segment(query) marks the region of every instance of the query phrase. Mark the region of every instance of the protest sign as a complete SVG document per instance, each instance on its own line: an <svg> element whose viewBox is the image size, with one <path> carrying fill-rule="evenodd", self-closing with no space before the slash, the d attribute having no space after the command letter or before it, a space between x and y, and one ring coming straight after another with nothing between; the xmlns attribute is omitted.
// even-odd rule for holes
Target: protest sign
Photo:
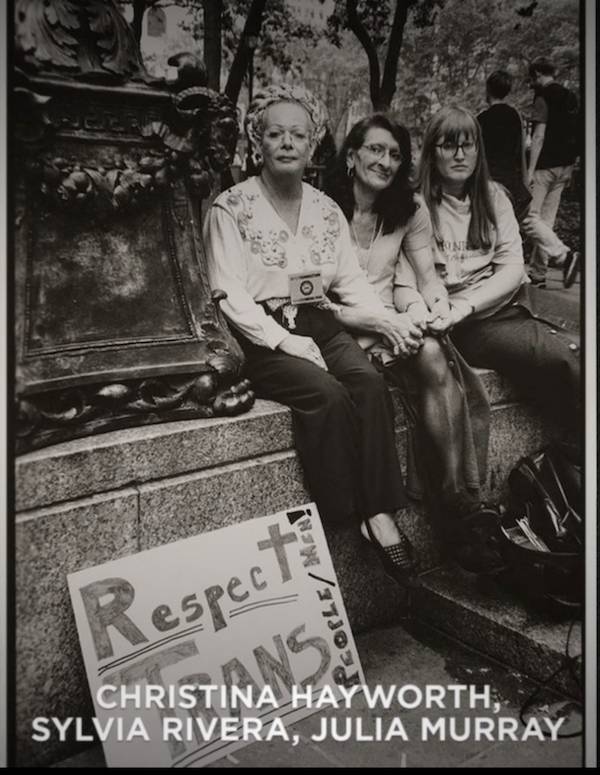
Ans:
<svg viewBox="0 0 600 775"><path fill-rule="evenodd" d="M311 504L200 535L71 574L68 581L87 676L96 711L94 727L103 743L108 766L204 766L253 740L288 739L284 726L314 712L303 698L324 688L336 692L338 685L364 684L364 677L316 506Z"/></svg>

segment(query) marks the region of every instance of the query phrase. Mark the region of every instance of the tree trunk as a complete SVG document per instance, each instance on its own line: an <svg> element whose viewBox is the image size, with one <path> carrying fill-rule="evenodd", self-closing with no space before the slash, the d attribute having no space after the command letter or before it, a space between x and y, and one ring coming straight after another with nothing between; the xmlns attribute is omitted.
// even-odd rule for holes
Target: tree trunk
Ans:
<svg viewBox="0 0 600 775"><path fill-rule="evenodd" d="M369 86L371 102L375 110L380 110L380 67L376 49L365 27L362 23L358 16L357 9L357 4L358 0L347 0L346 7L348 18L348 26L352 30L363 47L367 56L369 65Z"/></svg>
<svg viewBox="0 0 600 775"><path fill-rule="evenodd" d="M142 28L143 19L147 6L146 0L133 0L133 11L132 28L139 49L140 44L141 44Z"/></svg>
<svg viewBox="0 0 600 775"><path fill-rule="evenodd" d="M237 104L244 77L248 69L250 58L253 54L256 43L262 24L266 0L253 0L250 8L238 47L232 63L224 93L233 103ZM252 46L248 45L251 40Z"/></svg>
<svg viewBox="0 0 600 775"><path fill-rule="evenodd" d="M398 63L403 40L403 34L407 20L408 12L409 0L396 0L396 5L388 46L380 92L380 102L382 107L376 108L386 110L390 108L392 100L396 90Z"/></svg>
<svg viewBox="0 0 600 775"><path fill-rule="evenodd" d="M223 0L202 0L203 9L204 31L204 62L207 74L207 83L208 87L216 91L220 91L220 82L222 47L221 43Z"/></svg>

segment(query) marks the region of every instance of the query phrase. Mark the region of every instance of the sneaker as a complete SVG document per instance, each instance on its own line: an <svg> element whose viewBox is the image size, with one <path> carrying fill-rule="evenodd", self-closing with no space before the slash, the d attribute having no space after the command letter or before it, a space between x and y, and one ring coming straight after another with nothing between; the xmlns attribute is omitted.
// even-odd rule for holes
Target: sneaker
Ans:
<svg viewBox="0 0 600 775"><path fill-rule="evenodd" d="M555 268L563 268L568 257L571 252L570 250L556 257L550 256L548 260L548 266Z"/></svg>
<svg viewBox="0 0 600 775"><path fill-rule="evenodd" d="M576 280L579 273L580 265L580 253L577 251L569 251L565 260L563 268L563 284L565 288L570 288Z"/></svg>
<svg viewBox="0 0 600 775"><path fill-rule="evenodd" d="M546 280L541 278L535 278L530 275L529 276L530 282L533 287L536 287L542 289L546 289Z"/></svg>

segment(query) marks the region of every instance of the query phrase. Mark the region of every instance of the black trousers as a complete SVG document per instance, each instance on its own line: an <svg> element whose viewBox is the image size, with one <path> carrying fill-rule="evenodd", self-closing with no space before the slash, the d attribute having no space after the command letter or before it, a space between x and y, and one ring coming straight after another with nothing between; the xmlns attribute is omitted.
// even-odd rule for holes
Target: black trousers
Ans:
<svg viewBox="0 0 600 775"><path fill-rule="evenodd" d="M285 404L292 409L295 442L309 490L324 520L331 524L347 523L349 519L364 519L382 511L393 512L407 504L395 443L392 403L384 378L371 364L362 350L348 333L340 329L330 312L302 306L293 333L314 337L318 344L329 372L306 360L254 345L238 336L247 358L245 372L258 396Z"/></svg>
<svg viewBox="0 0 600 775"><path fill-rule="evenodd" d="M469 320L453 329L452 339L464 358L473 366L493 369L506 376L529 400L554 418L560 420L571 430L579 431L582 411L580 339L576 319L578 312L569 301L544 290L524 286L511 303L484 320Z"/></svg>

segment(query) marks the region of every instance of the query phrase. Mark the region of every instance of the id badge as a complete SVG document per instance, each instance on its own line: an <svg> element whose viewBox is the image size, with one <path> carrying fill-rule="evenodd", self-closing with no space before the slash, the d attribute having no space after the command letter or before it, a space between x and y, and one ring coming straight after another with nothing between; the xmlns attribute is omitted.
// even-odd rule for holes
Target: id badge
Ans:
<svg viewBox="0 0 600 775"><path fill-rule="evenodd" d="M289 282L291 303L297 305L323 301L325 297L323 290L323 280L321 271L310 271L312 272L297 273L289 275Z"/></svg>

